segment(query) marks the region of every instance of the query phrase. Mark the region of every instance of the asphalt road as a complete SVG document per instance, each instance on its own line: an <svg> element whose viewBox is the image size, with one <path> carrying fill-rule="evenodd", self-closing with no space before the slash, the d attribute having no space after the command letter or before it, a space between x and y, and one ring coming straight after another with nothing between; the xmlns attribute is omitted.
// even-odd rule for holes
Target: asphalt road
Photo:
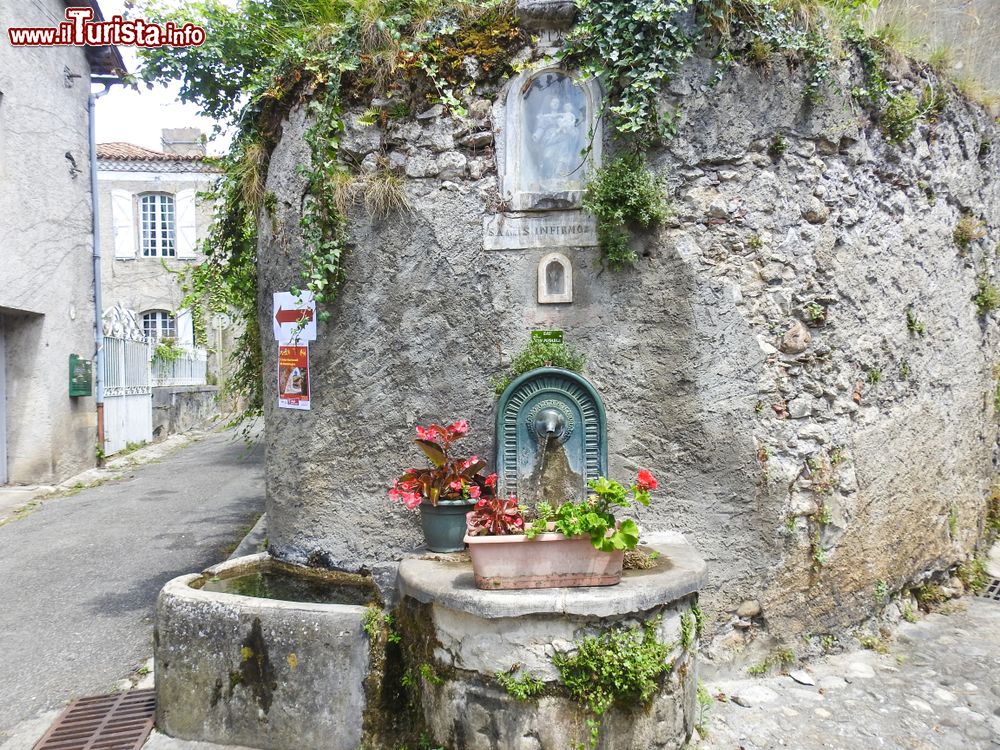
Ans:
<svg viewBox="0 0 1000 750"><path fill-rule="evenodd" d="M153 605L164 582L179 575L200 570L225 558L225 546L236 542L253 516L264 510L263 446L249 447L239 438L226 433L210 435L155 462L129 470L122 480L47 501L24 518L0 527L0 746L8 730L44 711L60 708L71 698L108 692L152 655Z"/></svg>

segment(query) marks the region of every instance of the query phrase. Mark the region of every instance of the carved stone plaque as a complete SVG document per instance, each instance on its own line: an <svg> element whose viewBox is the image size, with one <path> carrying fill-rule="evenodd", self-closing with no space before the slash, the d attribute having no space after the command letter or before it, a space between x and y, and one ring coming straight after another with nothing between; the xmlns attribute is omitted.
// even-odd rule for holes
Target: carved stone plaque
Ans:
<svg viewBox="0 0 1000 750"><path fill-rule="evenodd" d="M486 250L504 250L561 247L598 247L596 221L592 215L579 211L565 212L551 212L543 214L497 214L484 216L484 246Z"/></svg>

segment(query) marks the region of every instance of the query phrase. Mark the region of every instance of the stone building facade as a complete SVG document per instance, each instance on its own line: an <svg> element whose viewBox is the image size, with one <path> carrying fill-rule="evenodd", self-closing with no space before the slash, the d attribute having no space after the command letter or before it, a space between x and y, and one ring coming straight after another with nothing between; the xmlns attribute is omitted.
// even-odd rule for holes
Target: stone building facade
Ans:
<svg viewBox="0 0 1000 750"><path fill-rule="evenodd" d="M200 247L211 225L214 206L200 195L211 188L219 172L206 157L203 135L196 128L165 129L162 135L163 151L155 151L127 143L98 143L98 157L102 245L102 279L105 309L118 306L132 312L149 337L158 341L168 337L184 347L202 347L209 350L210 370L217 378L226 352L231 348L231 324L227 316L208 315L203 340L196 340L191 312L182 308L182 277L191 266L206 259Z"/></svg>
<svg viewBox="0 0 1000 750"><path fill-rule="evenodd" d="M716 85L712 60L692 58L662 96L684 109L677 137L645 155L647 164L663 179L673 207L669 221L633 240L639 259L633 270L615 273L603 267L589 221L565 190L547 207L507 188L504 156L532 121L509 117L509 96L530 91L533 77L545 73L544 50L535 46L516 57L525 73L505 88L478 87L463 120L437 106L382 127L352 111L341 147L345 160L366 169L381 161L403 176L409 211L375 220L358 207L350 214L351 246L343 286L311 349L312 411L276 409L277 350L269 327L271 294L295 286L300 272L303 165L309 158L304 107L291 112L270 163L267 187L277 197L271 221L263 221L259 249L265 373L269 537L272 553L294 561L357 569L400 558L421 539L415 519L388 504L385 492L395 474L420 458L411 443L414 425L463 418L470 421L469 453L492 457L495 399L491 384L536 329L559 329L587 359L584 373L603 395L607 409L610 474L624 480L645 467L661 477L659 496L639 520L644 529L680 529L709 559L712 583L702 600L717 649L738 652L770 632L791 639L841 633L876 610L877 592L901 590L966 559L981 537L997 450L996 379L998 323L972 301L982 283L995 283L1000 225L1000 149L982 146L1000 141L994 118L950 87L944 112L899 145L890 144L849 93L863 75L857 58L842 61L818 105L804 105L805 74L777 60L769 72L738 64ZM572 301L541 299L539 281L553 251L568 259ZM963 250L954 241L955 228L965 214L982 221L989 234ZM931 72L903 62L894 75L909 90ZM615 143L604 141L604 161L616 155ZM543 241L504 241L523 232Z"/></svg>
<svg viewBox="0 0 1000 750"><path fill-rule="evenodd" d="M92 75L112 76L122 69L121 59L113 48L41 47L13 47L6 42L0 46L0 233L4 238L0 267L0 484L52 482L94 465L97 417L93 396L69 396L69 358L72 353L85 360L94 360L95 346L88 127L88 100ZM31 3L1 0L0 13L6 27L46 27L65 21L63 0L39 0Z"/></svg>

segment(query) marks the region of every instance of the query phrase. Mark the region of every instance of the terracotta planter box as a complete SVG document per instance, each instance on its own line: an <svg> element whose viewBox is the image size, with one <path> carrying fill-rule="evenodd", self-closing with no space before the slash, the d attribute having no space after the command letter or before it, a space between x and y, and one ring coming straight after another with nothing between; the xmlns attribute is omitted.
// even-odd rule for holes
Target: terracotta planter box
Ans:
<svg viewBox="0 0 1000 750"><path fill-rule="evenodd" d="M465 536L473 564L476 586L481 589L521 589L615 585L621 581L624 552L604 552L594 549L588 536L566 537L558 533L546 533L530 539L520 535L508 536Z"/></svg>

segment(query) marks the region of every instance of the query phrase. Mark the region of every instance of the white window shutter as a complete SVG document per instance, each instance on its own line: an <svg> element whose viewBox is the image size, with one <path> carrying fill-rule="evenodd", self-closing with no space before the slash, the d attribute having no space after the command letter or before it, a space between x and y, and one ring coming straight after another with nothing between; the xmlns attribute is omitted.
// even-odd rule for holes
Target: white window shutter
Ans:
<svg viewBox="0 0 1000 750"><path fill-rule="evenodd" d="M175 199L176 257L191 259L196 257L196 225L195 192L192 188L177 192Z"/></svg>
<svg viewBox="0 0 1000 750"><path fill-rule="evenodd" d="M194 341L193 318L190 310L186 309L182 309L177 311L175 319L176 323L176 341L178 345L194 347Z"/></svg>
<svg viewBox="0 0 1000 750"><path fill-rule="evenodd" d="M112 223L115 257L125 259L134 259L136 255L136 234L134 224L133 196L129 191L114 189L111 193Z"/></svg>

